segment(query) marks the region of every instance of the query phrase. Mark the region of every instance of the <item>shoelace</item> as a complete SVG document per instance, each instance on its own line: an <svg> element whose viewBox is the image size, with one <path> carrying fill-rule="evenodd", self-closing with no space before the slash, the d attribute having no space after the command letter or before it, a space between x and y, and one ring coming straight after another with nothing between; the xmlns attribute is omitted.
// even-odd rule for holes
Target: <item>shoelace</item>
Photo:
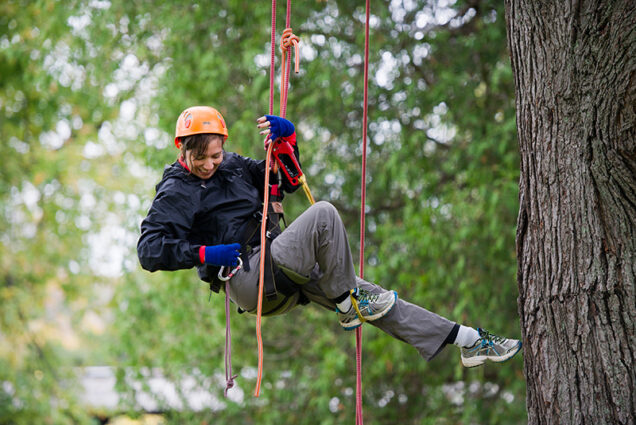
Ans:
<svg viewBox="0 0 636 425"><path fill-rule="evenodd" d="M480 335L482 339L482 344L484 342L483 341L487 341L489 343L501 343L505 342L505 338L499 336L482 329L483 335Z"/></svg>
<svg viewBox="0 0 636 425"><path fill-rule="evenodd" d="M379 298L379 294L374 294L364 290L358 290L358 293L355 294L355 296L359 301L363 301L376 302Z"/></svg>

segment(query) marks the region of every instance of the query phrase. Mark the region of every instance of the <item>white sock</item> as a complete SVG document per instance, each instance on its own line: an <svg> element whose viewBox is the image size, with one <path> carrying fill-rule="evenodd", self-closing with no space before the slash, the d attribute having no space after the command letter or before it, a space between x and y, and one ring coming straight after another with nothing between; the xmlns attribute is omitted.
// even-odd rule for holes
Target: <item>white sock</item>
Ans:
<svg viewBox="0 0 636 425"><path fill-rule="evenodd" d="M349 295L341 302L336 304L337 307L340 312L345 313L352 307L351 299Z"/></svg>
<svg viewBox="0 0 636 425"><path fill-rule="evenodd" d="M478 331L471 327L460 325L460 327L455 340L454 345L461 347L471 347L480 337Z"/></svg>

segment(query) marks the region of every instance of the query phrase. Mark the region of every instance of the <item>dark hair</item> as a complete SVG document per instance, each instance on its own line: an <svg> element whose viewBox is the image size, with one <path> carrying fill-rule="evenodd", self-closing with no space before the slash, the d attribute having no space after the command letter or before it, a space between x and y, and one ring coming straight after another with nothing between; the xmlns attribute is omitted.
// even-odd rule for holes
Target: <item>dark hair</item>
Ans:
<svg viewBox="0 0 636 425"><path fill-rule="evenodd" d="M215 134L205 133L203 134L197 134L181 137L180 141L181 141L180 155L185 158L186 151L191 150L194 157L199 157L204 155L207 149L209 144L213 141L218 138L223 144L223 135Z"/></svg>

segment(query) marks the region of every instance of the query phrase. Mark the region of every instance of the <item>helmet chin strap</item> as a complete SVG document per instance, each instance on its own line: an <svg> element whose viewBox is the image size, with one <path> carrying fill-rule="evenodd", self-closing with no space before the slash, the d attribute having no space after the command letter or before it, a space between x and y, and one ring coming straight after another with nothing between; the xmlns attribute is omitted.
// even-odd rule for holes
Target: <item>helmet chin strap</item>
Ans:
<svg viewBox="0 0 636 425"><path fill-rule="evenodd" d="M181 155L178 159L179 163L189 172L191 172L190 168L186 162L186 159Z"/></svg>

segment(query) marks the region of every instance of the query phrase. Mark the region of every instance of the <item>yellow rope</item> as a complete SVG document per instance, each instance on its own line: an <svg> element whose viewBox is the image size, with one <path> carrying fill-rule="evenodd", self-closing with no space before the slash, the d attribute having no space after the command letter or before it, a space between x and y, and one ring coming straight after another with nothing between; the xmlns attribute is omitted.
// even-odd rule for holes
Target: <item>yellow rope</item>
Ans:
<svg viewBox="0 0 636 425"><path fill-rule="evenodd" d="M359 308L357 299L356 299L354 295L355 289L351 289L350 292L350 296L352 304L361 322L366 322L366 320L363 316Z"/></svg>
<svg viewBox="0 0 636 425"><path fill-rule="evenodd" d="M315 201L308 186L307 181L304 174L302 174L299 178L300 183L301 181L302 187L311 205L315 204Z"/></svg>

